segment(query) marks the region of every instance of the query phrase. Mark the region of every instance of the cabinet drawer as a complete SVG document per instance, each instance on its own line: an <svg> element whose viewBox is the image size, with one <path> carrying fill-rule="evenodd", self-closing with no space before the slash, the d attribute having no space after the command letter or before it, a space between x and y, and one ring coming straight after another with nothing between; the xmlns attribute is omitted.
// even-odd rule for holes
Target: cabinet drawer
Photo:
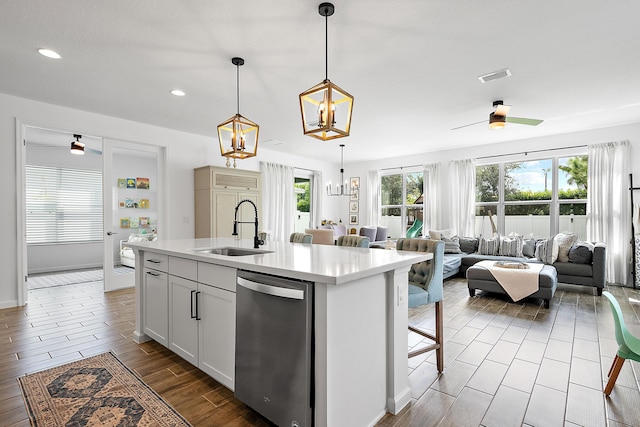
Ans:
<svg viewBox="0 0 640 427"><path fill-rule="evenodd" d="M164 272L168 272L168 255L163 254L159 254L151 252L145 252L144 257L144 267Z"/></svg>
<svg viewBox="0 0 640 427"><path fill-rule="evenodd" d="M196 281L198 276L197 271L197 261L190 260L178 257L170 256L169 259L169 274L191 280Z"/></svg>
<svg viewBox="0 0 640 427"><path fill-rule="evenodd" d="M227 290L236 293L236 269L202 262L198 262L198 275L197 282Z"/></svg>

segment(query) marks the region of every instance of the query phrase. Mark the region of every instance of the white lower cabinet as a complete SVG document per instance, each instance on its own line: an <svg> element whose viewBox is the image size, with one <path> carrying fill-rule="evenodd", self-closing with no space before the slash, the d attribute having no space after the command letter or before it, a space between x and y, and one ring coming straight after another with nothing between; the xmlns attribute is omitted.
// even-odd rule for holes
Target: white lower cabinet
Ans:
<svg viewBox="0 0 640 427"><path fill-rule="evenodd" d="M170 274L168 279L169 285L169 349L196 366L229 389L234 390L235 352L235 321L236 297L235 292ZM213 267L215 271L222 274L216 277L216 281L223 277L227 280L233 280L233 284L225 284L225 287L235 288L235 269L225 267L208 265L203 270L207 271ZM194 267L207 264L193 262Z"/></svg>
<svg viewBox="0 0 640 427"><path fill-rule="evenodd" d="M143 332L151 338L165 346L168 346L168 321L167 317L168 307L168 274L165 272L144 267L144 272L143 289L144 301L142 313L144 327Z"/></svg>

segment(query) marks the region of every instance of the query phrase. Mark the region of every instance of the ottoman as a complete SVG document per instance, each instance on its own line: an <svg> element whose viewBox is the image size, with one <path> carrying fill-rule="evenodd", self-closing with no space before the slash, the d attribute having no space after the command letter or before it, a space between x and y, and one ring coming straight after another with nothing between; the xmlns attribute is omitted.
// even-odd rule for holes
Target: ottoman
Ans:
<svg viewBox="0 0 640 427"><path fill-rule="evenodd" d="M496 280L489 270L480 266L475 265L468 268L466 272L468 283L469 295L474 297L476 289L505 294L507 294L502 287ZM528 297L533 298L540 298L544 300L544 308L549 308L550 299L554 296L557 285L557 273L555 268L550 265L544 265L539 274L539 290Z"/></svg>

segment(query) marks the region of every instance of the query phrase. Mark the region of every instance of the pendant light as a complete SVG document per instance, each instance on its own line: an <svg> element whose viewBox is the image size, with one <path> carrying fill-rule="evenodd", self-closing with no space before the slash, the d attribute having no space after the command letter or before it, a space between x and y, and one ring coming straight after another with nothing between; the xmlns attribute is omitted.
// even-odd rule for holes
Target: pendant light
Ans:
<svg viewBox="0 0 640 427"><path fill-rule="evenodd" d="M80 142L80 138L82 138L82 135L76 134L72 135L75 139L76 140L71 142L70 153L76 155L84 155L85 149L85 144Z"/></svg>
<svg viewBox="0 0 640 427"><path fill-rule="evenodd" d="M336 186L335 193L332 187L331 182L328 182L326 187L328 196L349 196L353 193L359 189L354 186L350 187L349 182L344 179L344 168L343 164L344 150L345 144L340 144L341 151L340 174L340 180Z"/></svg>
<svg viewBox="0 0 640 427"><path fill-rule="evenodd" d="M237 67L237 114L225 121L217 127L221 155L227 158L226 167L230 166L230 158L234 158L234 167L236 167L236 159L244 159L256 156L258 144L259 125L239 114L239 67L244 65L244 59L235 56L230 62Z"/></svg>
<svg viewBox="0 0 640 427"><path fill-rule="evenodd" d="M319 8L319 14L325 17L325 80L299 95L301 114L304 134L324 141L349 136L353 103L354 98L348 93L330 81L328 77L328 16L333 15L335 9L333 3L320 3Z"/></svg>

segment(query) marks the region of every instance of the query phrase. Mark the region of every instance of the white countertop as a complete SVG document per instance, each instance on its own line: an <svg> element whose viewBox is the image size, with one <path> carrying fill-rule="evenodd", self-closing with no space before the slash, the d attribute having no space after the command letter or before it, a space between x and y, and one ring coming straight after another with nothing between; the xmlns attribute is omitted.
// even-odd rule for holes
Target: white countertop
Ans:
<svg viewBox="0 0 640 427"><path fill-rule="evenodd" d="M209 254L197 251L201 249L227 247L253 248L253 240L241 240L230 238L159 240L152 242L130 242L126 244L132 248L241 269L299 279L338 285L376 274L430 259L433 254L425 253L378 249L342 247L325 245L267 241L259 249L273 251L265 254L241 256L228 256Z"/></svg>

